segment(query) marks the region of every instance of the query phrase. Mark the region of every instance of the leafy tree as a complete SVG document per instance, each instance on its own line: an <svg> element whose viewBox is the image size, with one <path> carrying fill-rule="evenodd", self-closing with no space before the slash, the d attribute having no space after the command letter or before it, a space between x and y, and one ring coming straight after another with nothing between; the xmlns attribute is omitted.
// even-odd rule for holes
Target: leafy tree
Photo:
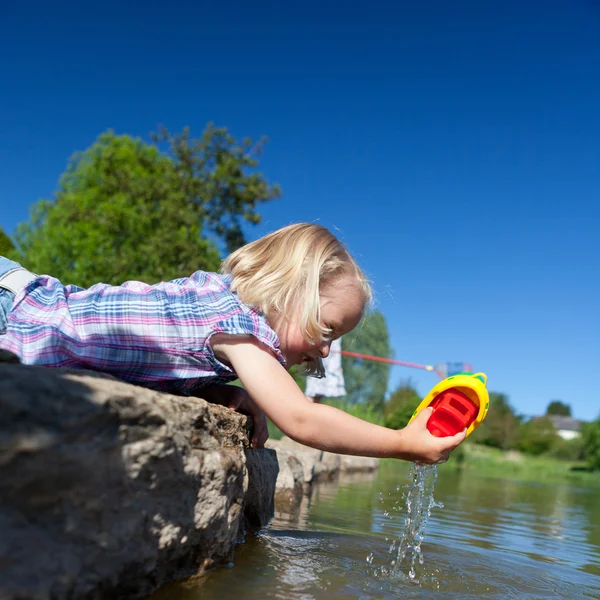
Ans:
<svg viewBox="0 0 600 600"><path fill-rule="evenodd" d="M522 425L520 432L520 437L518 443L518 447L522 452L536 456L549 452L557 443L560 438L559 437L554 426L549 418L545 416L540 418L534 418Z"/></svg>
<svg viewBox="0 0 600 600"><path fill-rule="evenodd" d="M101 135L91 147L71 158L67 170L60 180L55 201L41 200L32 209L31 222L19 226L16 238L20 261L32 271L52 274L67 283L75 283L84 287L100 281L117 285L128 279L138 279L151 283L187 275L199 269L216 270L220 261L220 246L229 252L245 242L242 230L243 222L258 223L260 218L256 210L257 204L279 196L278 186L270 186L261 174L254 171L258 164L255 156L260 147L247 138L239 144L227 131L209 124L200 139L191 139L188 129L174 136L164 129L154 136L152 145L126 135L118 136L110 131ZM169 143L168 153L159 148Z"/></svg>
<svg viewBox="0 0 600 600"><path fill-rule="evenodd" d="M411 381L401 383L399 387L392 393L385 405L384 411L385 423L386 426L394 429L399 429L405 427L415 410L422 400L410 382Z"/></svg>
<svg viewBox="0 0 600 600"><path fill-rule="evenodd" d="M363 402L375 410L382 410L385 402L385 395L388 383L390 364L352 357L342 356L342 363L348 403L351 405ZM385 318L381 312L375 311L368 314L360 325L342 338L342 350L386 358L392 357L392 351L389 340L389 335Z"/></svg>
<svg viewBox="0 0 600 600"><path fill-rule="evenodd" d="M520 417L514 411L508 400L507 396L500 393L490 392L490 405L488 413L485 420L469 438L474 442L506 450L514 447L519 438Z"/></svg>
<svg viewBox="0 0 600 600"><path fill-rule="evenodd" d="M568 461L580 461L585 459L584 444L583 436L578 436L572 439L566 440L559 436L558 436L553 446L550 451L551 456L558 459Z"/></svg>
<svg viewBox="0 0 600 600"><path fill-rule="evenodd" d="M559 400L552 400L548 405L546 411L546 415L571 416L571 406Z"/></svg>
<svg viewBox="0 0 600 600"><path fill-rule="evenodd" d="M14 246L9 236L0 228L0 256L8 256L14 250Z"/></svg>
<svg viewBox="0 0 600 600"><path fill-rule="evenodd" d="M584 455L589 467L594 470L600 470L600 417L593 422L584 424L582 430L583 445L584 451Z"/></svg>

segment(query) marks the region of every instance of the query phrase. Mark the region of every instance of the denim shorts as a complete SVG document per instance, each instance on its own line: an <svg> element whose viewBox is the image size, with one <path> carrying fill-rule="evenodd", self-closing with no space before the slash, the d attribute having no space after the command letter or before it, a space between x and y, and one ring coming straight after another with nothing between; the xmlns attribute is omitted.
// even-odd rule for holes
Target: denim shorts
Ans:
<svg viewBox="0 0 600 600"><path fill-rule="evenodd" d="M15 295L11 292L0 287L0 336L6 333L8 318L9 313L12 307ZM0 277L13 270L21 268L20 264L0 256Z"/></svg>

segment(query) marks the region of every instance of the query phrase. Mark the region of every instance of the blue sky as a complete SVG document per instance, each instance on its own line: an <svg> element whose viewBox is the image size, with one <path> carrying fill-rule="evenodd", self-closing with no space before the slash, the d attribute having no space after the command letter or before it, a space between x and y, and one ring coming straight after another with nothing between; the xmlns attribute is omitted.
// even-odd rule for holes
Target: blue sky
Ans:
<svg viewBox="0 0 600 600"><path fill-rule="evenodd" d="M145 137L160 123L176 131L188 124L197 135L208 120L229 128L235 136L269 137L260 167L270 181L281 184L284 197L262 207L263 223L248 232L251 239L290 222L315 220L338 231L373 281L377 308L386 315L396 358L425 364L465 360L489 375L489 389L506 393L519 413L540 414L552 398L570 403L577 418L590 419L600 414L600 395L596 378L600 361L600 289L598 235L600 188L600 6L595 0L412 2L313 3L239 2L51 2L31 0L0 5L0 82L0 227L10 234L38 198L50 197L71 153L87 148L105 129ZM437 382L433 374L394 366L391 386L409 377L423 395Z"/></svg>

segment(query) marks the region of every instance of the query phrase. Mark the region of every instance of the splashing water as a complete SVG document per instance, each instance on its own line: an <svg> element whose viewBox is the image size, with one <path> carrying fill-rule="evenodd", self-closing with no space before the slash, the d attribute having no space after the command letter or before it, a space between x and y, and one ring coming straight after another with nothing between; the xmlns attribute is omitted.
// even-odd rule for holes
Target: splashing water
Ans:
<svg viewBox="0 0 600 600"><path fill-rule="evenodd" d="M398 545L396 561L394 567L398 571L406 562L410 562L409 577L413 581L416 575L415 564L423 564L424 559L421 547L422 542L425 536L425 529L432 510L436 506L443 507L442 503L437 503L434 499L433 493L438 474L436 465L421 465L413 464L409 473L411 484L407 486L406 501L405 528Z"/></svg>
<svg viewBox="0 0 600 600"><path fill-rule="evenodd" d="M438 474L436 465L420 465L413 462L408 475L410 483L402 487L407 491L403 494L405 518L403 534L398 541L393 539L388 552L393 556L390 567L379 567L376 571L375 576L394 574L392 575L401 575L408 568L408 578L415 583L420 583L416 577L416 564L422 565L424 561L421 545L425 536L425 529L433 507L443 507L443 504L434 500L433 493ZM393 510L402 510L401 500L398 500ZM367 563L371 565L374 557L371 553L367 558ZM383 516L393 518L386 510ZM397 491L401 491L401 486L397 486Z"/></svg>

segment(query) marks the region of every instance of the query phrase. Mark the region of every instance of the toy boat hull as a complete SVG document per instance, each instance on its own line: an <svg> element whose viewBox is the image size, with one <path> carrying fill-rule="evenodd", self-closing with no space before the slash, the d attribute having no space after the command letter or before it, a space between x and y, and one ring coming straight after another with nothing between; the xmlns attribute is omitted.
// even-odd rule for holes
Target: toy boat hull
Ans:
<svg viewBox="0 0 600 600"><path fill-rule="evenodd" d="M409 423L425 408L433 406L434 410L428 422L428 428L430 432L438 437L453 435L467 428L467 437L481 424L487 414L489 407L489 395L486 387L487 377L484 373L459 373L443 380L436 385L423 400L417 408L411 418Z"/></svg>

